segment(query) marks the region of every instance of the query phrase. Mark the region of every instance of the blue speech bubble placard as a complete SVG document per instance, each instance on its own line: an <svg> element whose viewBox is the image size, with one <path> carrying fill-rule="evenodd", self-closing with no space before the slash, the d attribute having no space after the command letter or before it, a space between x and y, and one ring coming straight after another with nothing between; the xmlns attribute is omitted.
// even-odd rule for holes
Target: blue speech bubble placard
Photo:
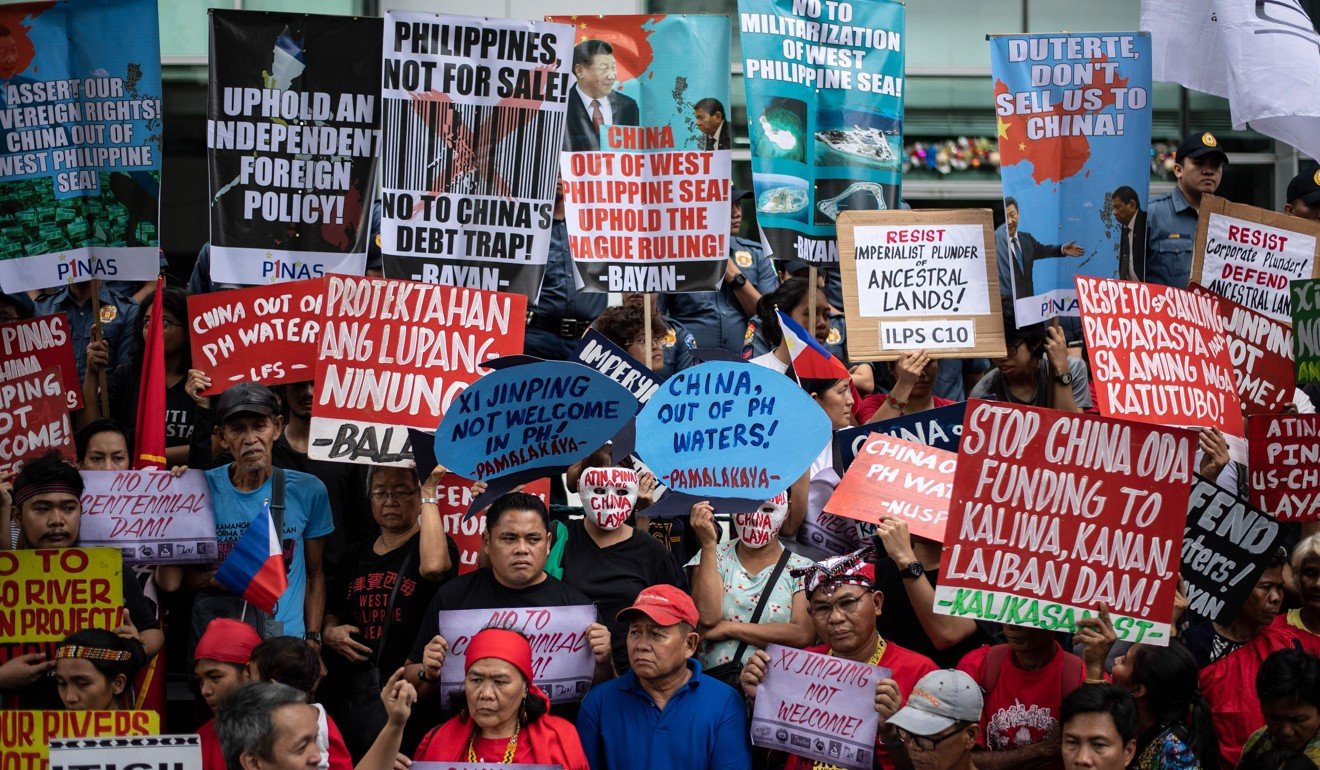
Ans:
<svg viewBox="0 0 1320 770"><path fill-rule="evenodd" d="M676 492L703 497L764 500L790 487L830 443L831 425L827 415L802 388L786 376L770 369L746 363L707 362L672 375L652 397L637 418L637 453L660 481Z"/></svg>
<svg viewBox="0 0 1320 770"><path fill-rule="evenodd" d="M436 459L452 472L473 480L488 481L535 469L563 468L583 458L609 441L636 413L638 402L627 389L591 368L571 362L541 361L494 371L482 377L460 394L441 421L435 436Z"/></svg>

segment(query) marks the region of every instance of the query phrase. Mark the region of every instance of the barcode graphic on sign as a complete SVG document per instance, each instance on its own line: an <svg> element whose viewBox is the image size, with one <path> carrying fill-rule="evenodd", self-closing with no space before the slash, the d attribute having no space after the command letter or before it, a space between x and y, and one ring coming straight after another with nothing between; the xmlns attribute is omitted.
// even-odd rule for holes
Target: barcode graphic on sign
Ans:
<svg viewBox="0 0 1320 770"><path fill-rule="evenodd" d="M385 189L548 200L554 196L565 113L502 106L464 105L438 101L385 99L383 113L384 140L382 185Z"/></svg>

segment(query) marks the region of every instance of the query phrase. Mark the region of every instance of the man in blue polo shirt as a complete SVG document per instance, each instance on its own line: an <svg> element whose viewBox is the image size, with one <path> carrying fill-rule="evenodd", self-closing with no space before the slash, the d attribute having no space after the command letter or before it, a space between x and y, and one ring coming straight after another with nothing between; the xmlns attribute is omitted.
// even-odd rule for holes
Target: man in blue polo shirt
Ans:
<svg viewBox="0 0 1320 770"><path fill-rule="evenodd" d="M672 585L656 585L640 591L634 604L618 613L618 619L628 623L627 644L630 671L615 679L592 687L583 702L576 724L591 770L632 770L682 768L686 770L750 770L751 758L745 711L741 697L729 686L704 674L694 656L701 637L695 631L699 616L691 597Z"/></svg>

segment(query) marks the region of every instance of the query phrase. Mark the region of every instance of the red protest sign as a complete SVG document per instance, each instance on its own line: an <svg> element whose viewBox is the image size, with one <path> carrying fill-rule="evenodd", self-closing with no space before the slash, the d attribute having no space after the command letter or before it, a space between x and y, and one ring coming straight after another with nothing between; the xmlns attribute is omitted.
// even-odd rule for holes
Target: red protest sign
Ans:
<svg viewBox="0 0 1320 770"><path fill-rule="evenodd" d="M907 522L912 535L943 543L957 458L956 453L877 433L868 437L824 508L827 513L873 523L885 518L897 518Z"/></svg>
<svg viewBox="0 0 1320 770"><path fill-rule="evenodd" d="M1251 487L1251 503L1282 522L1320 521L1320 414L1301 415L1260 415L1249 420L1249 468Z"/></svg>
<svg viewBox="0 0 1320 770"><path fill-rule="evenodd" d="M58 313L52 315L0 324L0 382L10 381L50 367L60 367L67 411L75 411L82 408L81 384L78 378L74 352L66 314Z"/></svg>
<svg viewBox="0 0 1320 770"><path fill-rule="evenodd" d="M1096 385L1096 402L1101 415L1137 422L1180 427L1218 427L1225 433L1234 461L1245 462L1246 454L1244 425L1231 356L1216 302L1210 298L1179 289L1144 283L1077 276L1076 285L1087 349Z"/></svg>
<svg viewBox="0 0 1320 770"><path fill-rule="evenodd" d="M213 385L201 395L217 395L237 382L248 381L271 385L312 380L315 369L321 305L326 279L311 279L191 296L187 299L193 367L207 371Z"/></svg>
<svg viewBox="0 0 1320 770"><path fill-rule="evenodd" d="M1239 303L1220 296L1197 284L1190 284L1189 292L1215 300L1223 324L1243 411L1246 415L1279 413L1285 404L1293 400L1296 382L1292 345L1292 331L1290 327Z"/></svg>
<svg viewBox="0 0 1320 770"><path fill-rule="evenodd" d="M450 472L444 476L437 491L438 503L445 534L456 543L459 554L458 574L465 574L477 569L481 545L481 537L485 530L485 515L479 514L467 518L466 514L472 500L471 487L473 482ZM550 481L547 477L525 484L522 491L539 497L545 505L550 506Z"/></svg>
<svg viewBox="0 0 1320 770"><path fill-rule="evenodd" d="M45 454L53 449L58 451L71 462L77 462L62 379L62 367L54 366L0 384L0 472L19 470L25 461Z"/></svg>
<svg viewBox="0 0 1320 770"><path fill-rule="evenodd" d="M317 389L310 429L309 456L314 459L404 466L411 459L406 428L434 431L453 400L481 376L483 364L491 359L522 353L526 318L527 297L520 295L406 281L333 275L327 278L316 372Z"/></svg>
<svg viewBox="0 0 1320 770"><path fill-rule="evenodd" d="M1120 639L1163 645L1168 643L1197 440L1194 432L1074 413L976 400L968 403L958 459L935 608L941 614L1063 631L1074 631L1076 618L1088 616L1100 601L1108 604Z"/></svg>

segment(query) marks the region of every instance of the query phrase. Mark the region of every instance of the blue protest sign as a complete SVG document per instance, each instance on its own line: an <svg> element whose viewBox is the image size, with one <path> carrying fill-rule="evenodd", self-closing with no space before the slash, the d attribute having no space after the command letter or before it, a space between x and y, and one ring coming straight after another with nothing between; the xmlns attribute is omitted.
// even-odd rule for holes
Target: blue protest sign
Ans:
<svg viewBox="0 0 1320 770"><path fill-rule="evenodd" d="M535 469L563 468L579 460L605 444L636 414L637 401L627 389L596 371L576 363L544 361L500 370L483 376L459 395L440 423L435 436L436 459L452 472L472 480L488 481Z"/></svg>
<svg viewBox="0 0 1320 770"><path fill-rule="evenodd" d="M830 443L831 427L828 417L805 391L790 379L773 370L743 363L707 362L672 375L638 414L636 452L662 483L676 492L699 496L765 500L792 485Z"/></svg>
<svg viewBox="0 0 1320 770"><path fill-rule="evenodd" d="M965 411L966 403L961 402L950 405L923 411L839 431L834 436L835 469L841 477L871 434L880 433L952 452L958 451Z"/></svg>

